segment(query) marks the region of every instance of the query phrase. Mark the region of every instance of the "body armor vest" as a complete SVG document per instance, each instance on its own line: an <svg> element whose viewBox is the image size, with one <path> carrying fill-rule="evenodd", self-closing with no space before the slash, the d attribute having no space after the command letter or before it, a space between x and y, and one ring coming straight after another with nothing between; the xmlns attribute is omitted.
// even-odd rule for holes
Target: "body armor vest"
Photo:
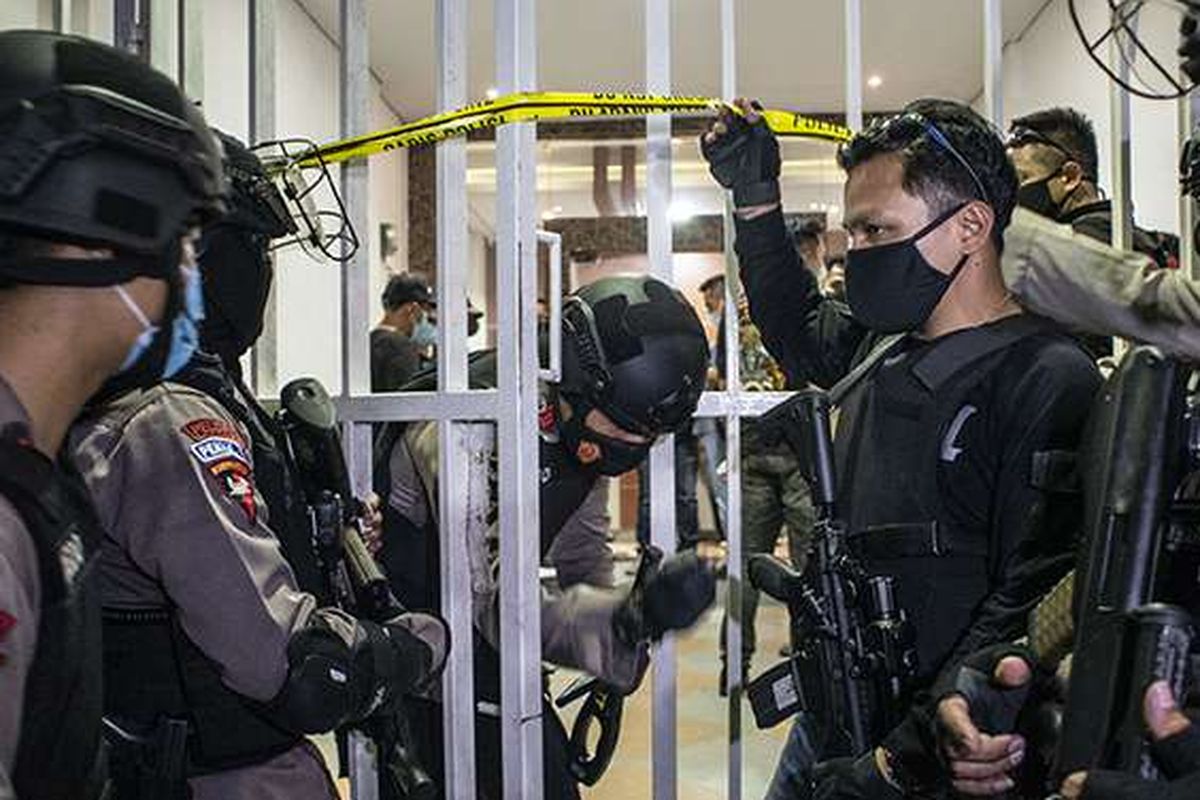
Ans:
<svg viewBox="0 0 1200 800"><path fill-rule="evenodd" d="M0 493L9 500L23 520L36 549L41 593L36 651L28 673L23 701L24 709L13 779L17 796L47 800L87 800L99 796L104 784L101 732L102 682L98 556L101 533L80 480L71 473L65 475L32 446L20 441L11 429L0 433ZM8 698L5 702L23 702L17 698Z"/></svg>
<svg viewBox="0 0 1200 800"><path fill-rule="evenodd" d="M942 503L938 483L943 445L952 426L963 424L964 402L970 392L1017 352L1028 352L1019 343L1055 329L1048 322L1026 314L946 336L922 347L878 361L868 379L857 382L843 400L835 445L838 479L838 505L845 516L850 547L860 557L869 573L894 576L898 604L906 611L916 633L919 664L918 684L930 681L967 627L978 603L991 591L990 534L986 519L978 527L968 527L950 517Z"/></svg>

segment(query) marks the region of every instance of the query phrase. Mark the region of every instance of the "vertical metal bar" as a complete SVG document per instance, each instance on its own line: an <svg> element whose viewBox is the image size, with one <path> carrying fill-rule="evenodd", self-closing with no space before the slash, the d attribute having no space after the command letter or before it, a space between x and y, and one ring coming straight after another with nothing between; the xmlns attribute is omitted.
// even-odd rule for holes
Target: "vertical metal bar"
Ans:
<svg viewBox="0 0 1200 800"><path fill-rule="evenodd" d="M366 0L340 0L340 23L342 42L340 53L340 127L343 138L366 133L370 126L369 111L372 86L369 68L368 16ZM341 297L342 307L342 395L355 396L369 392L368 305L369 283L369 248L360 248L352 259L342 265ZM359 231L366 231L369 224L369 167L366 158L345 162L340 169L341 189L350 223ZM371 486L370 426L353 425L348 438L348 464L355 487L361 489Z"/></svg>
<svg viewBox="0 0 1200 800"><path fill-rule="evenodd" d="M862 56L861 33L861 0L845 0L844 12L845 20L845 50L846 54L845 75L845 91L846 123L849 128L856 131L862 129Z"/></svg>
<svg viewBox="0 0 1200 800"><path fill-rule="evenodd" d="M501 127L496 134L497 192L496 242L498 321L498 379L502 413L498 420L500 459L500 630L504 648L501 669L501 731L504 796L539 800L542 796L542 708L540 662L540 627L539 546L527 532L538 530L538 500L536 295L537 285L535 147L535 126L527 122ZM500 94L536 88L536 0L497 0L495 7L496 76Z"/></svg>
<svg viewBox="0 0 1200 800"><path fill-rule="evenodd" d="M1132 240L1131 153L1130 145L1131 101L1129 92L1117 83L1110 80L1110 128L1113 212L1112 245L1123 250L1130 249ZM1129 47L1122 51L1122 36L1118 33L1110 37L1109 57L1111 68L1127 82L1130 73L1128 61L1134 54L1133 48ZM1114 10L1112 23L1116 24L1118 11ZM1129 21L1130 28L1134 28L1137 17Z"/></svg>
<svg viewBox="0 0 1200 800"><path fill-rule="evenodd" d="M453 138L438 145L436 154L437 206L437 275L439 331L439 381L443 391L455 391L467 388L466 366L467 356L466 335L467 251L468 243L466 171L467 167L465 139ZM437 94L439 110L446 111L463 106L467 101L467 0L439 0L437 18L440 81Z"/></svg>
<svg viewBox="0 0 1200 800"><path fill-rule="evenodd" d="M467 424L443 420L438 423L439 449L439 548L441 568L441 612L450 629L452 645L443 677L444 796L453 800L473 800L476 795L475 701L473 663L471 562L467 542L485 540L489 505L488 471L495 430L491 424Z"/></svg>
<svg viewBox="0 0 1200 800"><path fill-rule="evenodd" d="M741 704L742 665L741 588L744 577L742 535L740 417L731 411L725 418L726 454L726 502L725 525L727 546L726 627L726 674L728 698L728 729L729 745L727 783L727 795L730 800L740 800L742 792L743 751L742 746ZM740 392L739 328L736 309L738 294L738 269L733 247L735 231L731 198L726 194L723 224L723 245L726 267L724 318L726 391L732 396ZM737 97L736 62L736 22L734 0L721 0L721 91L724 98Z"/></svg>
<svg viewBox="0 0 1200 800"><path fill-rule="evenodd" d="M186 95L194 99L204 98L204 21L203 0L179 0L177 17L179 21L179 37L180 81Z"/></svg>
<svg viewBox="0 0 1200 800"><path fill-rule="evenodd" d="M249 99L249 142L257 144L274 139L276 128L276 91L275 87L276 57L277 0L250 0L249 11L250 52ZM275 281L264 313L263 330L251 353L250 375L253 389L258 396L274 396L278 394L277 299Z"/></svg>
<svg viewBox="0 0 1200 800"><path fill-rule="evenodd" d="M339 72L340 132L344 138L369 131L369 106L372 87L369 69L369 42L367 0L341 0L339 9L341 36ZM352 259L341 265L342 353L342 396L356 396L369 391L368 310L369 277L368 248L363 247ZM341 191L350 224L365 237L369 222L369 167L365 158L344 162L340 169ZM347 459L352 480L358 491L370 486L371 467L370 425L348 424ZM375 800L379 795L378 760L383 754L375 753L375 759L364 763L361 752L368 744L356 737L350 741L352 762L360 765L352 777L352 796L357 800Z"/></svg>
<svg viewBox="0 0 1200 800"><path fill-rule="evenodd" d="M985 104L990 120L999 129L1003 124L1003 35L1002 0L983 0L984 54L984 82Z"/></svg>
<svg viewBox="0 0 1200 800"><path fill-rule="evenodd" d="M1131 127L1131 100L1129 92L1115 81L1110 81L1110 132L1112 179L1112 223L1111 244L1122 251L1132 249L1132 212L1131 151L1130 135ZM1122 35L1118 32L1110 36L1109 47L1110 66L1124 81L1128 81L1130 70L1128 60L1133 58L1135 50L1131 46L1122 51ZM1118 358L1122 357L1128 344L1124 339L1113 338L1113 353ZM1120 10L1113 8L1112 24L1116 24ZM1128 22L1130 28L1136 30L1136 16Z"/></svg>
<svg viewBox="0 0 1200 800"><path fill-rule="evenodd" d="M149 50L151 66L168 75L178 77L180 58L178 32L179 19L176 0L149 0L150 17L149 24Z"/></svg>
<svg viewBox="0 0 1200 800"><path fill-rule="evenodd" d="M367 0L341 0L340 101L340 127L343 138L367 133L370 128L370 99L373 88L370 74ZM369 318L370 250L361 246L352 259L342 265L342 320L343 326L342 395L349 396L369 393L370 381L369 352ZM369 225L369 160L361 158L344 162L340 167L341 188L350 224L365 238Z"/></svg>
<svg viewBox="0 0 1200 800"><path fill-rule="evenodd" d="M562 234L539 230L537 234L538 242L549 246L549 283L547 300L549 308L549 363L547 368L538 370L541 379L555 384L561 380L562 366L562 312L563 290Z"/></svg>
<svg viewBox="0 0 1200 800"><path fill-rule="evenodd" d="M646 161L647 253L651 275L673 283L672 228L669 209L672 195L670 117L666 115L652 115L646 118ZM652 685L652 787L654 800L671 800L677 796L677 695L676 644L673 635L666 635L660 643L654 655ZM666 554L674 553L676 546L674 435L660 437L651 452L649 466L651 541ZM671 92L670 0L646 0L646 92L667 95Z"/></svg>
<svg viewBox="0 0 1200 800"><path fill-rule="evenodd" d="M487 525L487 459L483 446L491 446L492 426L470 426L444 420L438 422L439 452L440 607L453 643L443 678L444 793L454 800L473 800L476 790L471 571L467 542L484 539L479 527ZM439 321L438 370L440 392L468 389L466 315L468 242L465 140L452 139L439 144L436 156L437 282ZM437 33L439 61L438 110L451 110L467 102L468 9L466 0L438 0Z"/></svg>
<svg viewBox="0 0 1200 800"><path fill-rule="evenodd" d="M378 796L376 781L378 767L377 760L379 755L373 743L359 730L351 729L348 736L348 777L352 790L351 797L355 800L377 800Z"/></svg>
<svg viewBox="0 0 1200 800"><path fill-rule="evenodd" d="M53 28L56 32L65 33L69 33L73 32L72 24L73 20L72 15L72 0L53 0L52 19Z"/></svg>
<svg viewBox="0 0 1200 800"><path fill-rule="evenodd" d="M146 41L149 11L148 0L113 0L113 40L115 46L144 60L148 60Z"/></svg>
<svg viewBox="0 0 1200 800"><path fill-rule="evenodd" d="M1179 217L1180 223L1180 267L1185 275L1194 280L1200 277L1200 261L1193 246L1193 230L1200 216L1197 212L1197 203L1186 193L1180 197ZM1200 122L1200 92L1193 91L1178 100L1179 121L1178 128L1181 146L1191 138ZM1180 80L1190 80L1184 77Z"/></svg>

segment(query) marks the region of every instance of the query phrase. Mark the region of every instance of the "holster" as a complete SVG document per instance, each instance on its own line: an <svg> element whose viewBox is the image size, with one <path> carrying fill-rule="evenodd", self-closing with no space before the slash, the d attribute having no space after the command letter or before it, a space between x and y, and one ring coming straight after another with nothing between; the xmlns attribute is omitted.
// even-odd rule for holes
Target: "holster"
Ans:
<svg viewBox="0 0 1200 800"><path fill-rule="evenodd" d="M109 800L188 800L191 796L187 781L186 758L188 723L178 718L162 717L151 731L144 733L132 731L109 716L103 719L104 737L109 749L110 792L107 796Z"/></svg>

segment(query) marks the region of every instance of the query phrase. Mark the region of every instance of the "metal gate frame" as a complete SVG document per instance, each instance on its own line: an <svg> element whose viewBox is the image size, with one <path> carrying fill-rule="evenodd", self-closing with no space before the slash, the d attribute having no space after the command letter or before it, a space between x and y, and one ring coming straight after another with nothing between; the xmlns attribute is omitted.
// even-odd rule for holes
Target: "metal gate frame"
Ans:
<svg viewBox="0 0 1200 800"><path fill-rule="evenodd" d="M540 614L537 544L518 532L538 527L536 395L539 373L536 342L537 244L535 128L523 122L497 130L497 221L498 389L468 391L466 367L467 206L465 141L450 140L437 144L437 246L439 315L438 392L369 394L369 255L366 247L342 270L343 384L337 404L356 490L369 491L371 474L370 425L381 421L437 420L440 449L439 524L444 532L484 525L480 464L494 425L498 427L501 546L501 634L507 646L502 672L502 733L505 795L536 800L542 796ZM455 642L443 681L447 796L459 800L475 797L475 760L470 583L464 537L442 536L442 607ZM787 393L741 392L731 209L727 205L725 223L727 389L703 394L696 417L724 417L727 439L728 635L729 652L740 650L739 585L742 580L740 418L759 416ZM183 79L194 94L203 88L203 0L152 0L151 55L153 64ZM652 682L652 786L655 800L677 798L676 665L673 637L667 635L655 654ZM339 0L342 35L340 82L342 135L367 132L371 87L366 0ZM648 255L651 275L672 279L670 124L666 116L647 118ZM496 85L500 93L536 89L536 0L495 0ZM275 135L276 3L287 0L250 0L250 140L262 141ZM451 109L467 103L467 0L438 0L439 109ZM666 436L651 451L651 538L668 553L675 547L673 442ZM670 94L671 0L645 0L646 92ZM1111 96L1114 220L1119 242L1129 236L1128 94L1114 86ZM984 90L986 113L998 127L1002 122L1002 0L980 0L983 6ZM855 130L862 125L861 0L844 0L846 120ZM740 659L730 659L728 798L740 800L742 777ZM351 221L362 231L368 226L368 164L362 160L341 167L342 190ZM720 0L721 94L736 97L735 0ZM276 395L274 314L253 357L253 379L259 395ZM374 800L374 793L358 775L375 767L369 746L362 745L355 761L354 800ZM1180 128L1185 137L1200 117L1200 91L1179 101ZM56 27L66 28L74 18L72 0L52 0ZM1186 243L1196 213L1191 203L1182 202L1180 220ZM1185 246L1183 260L1192 277L1200 277L1191 249ZM92 30L108 27L93 20Z"/></svg>

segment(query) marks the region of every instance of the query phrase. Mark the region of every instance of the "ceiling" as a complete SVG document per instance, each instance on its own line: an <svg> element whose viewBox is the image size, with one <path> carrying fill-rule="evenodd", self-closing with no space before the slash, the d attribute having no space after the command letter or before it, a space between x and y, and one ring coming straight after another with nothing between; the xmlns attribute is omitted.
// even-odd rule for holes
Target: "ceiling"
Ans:
<svg viewBox="0 0 1200 800"><path fill-rule="evenodd" d="M862 0L863 78L878 74L883 80L878 88L863 88L866 111L895 109L917 96L936 95L971 100L982 90L982 0ZM843 106L843 0L737 0L736 7L738 93L762 98L767 105L808 111L837 111ZM538 86L548 90L643 90L645 66L644 0L540 0L538 4ZM369 0L372 68L382 81L385 98L400 116L411 120L434 112L437 74L436 0ZM672 72L674 93L714 96L720 93L719 0L672 0ZM493 0L469 0L469 97L480 100L494 83ZM1004 0L1003 23L1005 42L1017 38L1048 0ZM338 0L297 0L336 40L338 26Z"/></svg>

